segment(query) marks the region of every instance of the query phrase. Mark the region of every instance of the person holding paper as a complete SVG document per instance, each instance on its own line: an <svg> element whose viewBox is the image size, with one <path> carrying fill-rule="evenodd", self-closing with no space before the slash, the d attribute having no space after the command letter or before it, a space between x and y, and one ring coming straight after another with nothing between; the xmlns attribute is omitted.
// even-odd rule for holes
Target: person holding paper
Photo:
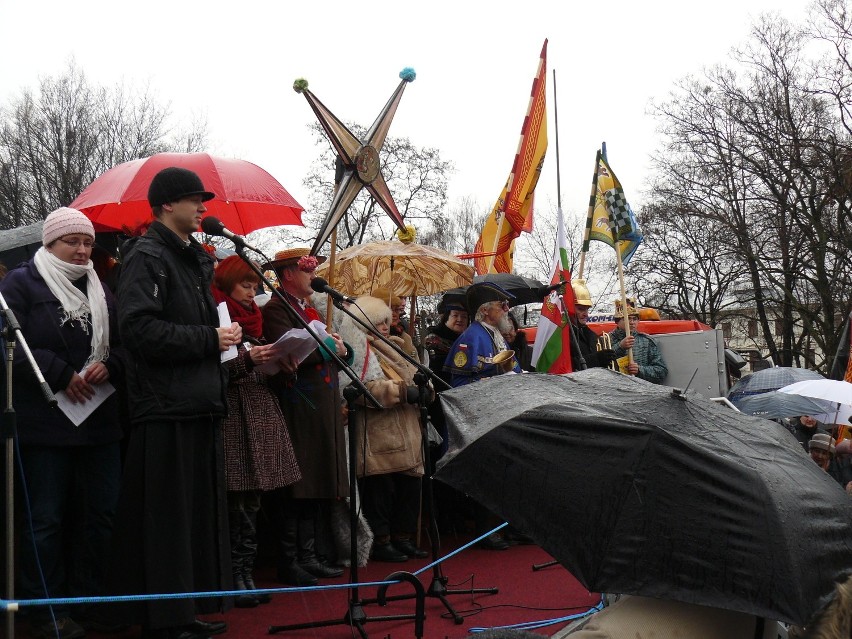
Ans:
<svg viewBox="0 0 852 639"><path fill-rule="evenodd" d="M302 476L301 480L274 495L271 511L279 542L278 581L285 584L301 586L315 585L318 577L340 576L343 571L328 564L316 546L317 530L325 521L320 515L322 506L348 495L347 452L338 383L338 367L325 350L315 346L311 354L301 362L294 374L282 373L271 378L270 383L276 393L289 428ZM280 292L289 304L275 296L262 308L264 336L270 344L292 329L302 327L295 314L307 322L320 319L319 314L307 301L313 292L310 284L318 264L325 261L324 257L311 256L307 248L298 247L281 251L263 268L276 271ZM324 341L332 351L351 363L351 351L335 332Z"/></svg>
<svg viewBox="0 0 852 639"><path fill-rule="evenodd" d="M206 202L214 197L194 172L171 166L154 175L147 195L155 219L144 235L125 242L119 288L119 325L123 342L133 358L127 374L131 427L116 521L109 583L112 593L135 594L229 590L232 584L223 458L222 418L225 414L227 373L219 354L242 342L242 328L236 323L221 328L211 290L214 260L191 235L198 230ZM125 621L143 625L144 639L198 639L224 631L225 623L198 621L195 614L221 611L227 600L209 597L128 602L115 605Z"/></svg>
<svg viewBox="0 0 852 639"><path fill-rule="evenodd" d="M265 344L262 335L262 314L253 300L261 279L240 256L235 255L222 259L215 271L212 291L215 302L226 305L230 318L242 326L244 343L238 347L238 356L226 363L230 380L227 388L228 414L223 423L232 571L235 589L246 592L234 598L236 607L253 607L270 601L269 595L256 595L251 592L256 589L252 573L257 555L257 514L261 505L261 493L293 484L301 478L287 425L278 403L259 367L276 358L273 347ZM292 372L296 369L295 362L279 361L279 365Z"/></svg>
<svg viewBox="0 0 852 639"><path fill-rule="evenodd" d="M122 434L116 394L110 394L76 426L62 410L49 406L19 342L14 355L13 388L20 452L32 521L20 521L17 595L23 599L103 595L104 558L102 550L109 542L120 480L120 441ZM90 256L96 239L93 225L82 212L64 207L49 213L43 224L43 245L31 260L10 271L0 284L0 291L19 322L24 337L47 384L57 395L65 394L72 405L80 406L82 413L94 394L121 380L123 374L122 351L117 345L116 311L112 294L97 277ZM75 621L68 606L55 606L55 625L47 608L33 608L30 617L33 636L83 636L81 624L89 611L74 611ZM74 554L68 552L70 539L75 539Z"/></svg>

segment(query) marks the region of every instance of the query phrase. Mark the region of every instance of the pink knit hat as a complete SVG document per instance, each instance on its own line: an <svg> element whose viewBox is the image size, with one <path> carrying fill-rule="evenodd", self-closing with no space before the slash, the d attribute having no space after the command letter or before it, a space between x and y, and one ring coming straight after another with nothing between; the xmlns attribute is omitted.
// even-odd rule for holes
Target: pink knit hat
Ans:
<svg viewBox="0 0 852 639"><path fill-rule="evenodd" d="M48 246L56 240L66 235L75 234L83 234L88 235L94 239L95 233L92 222L81 212L75 209L64 207L60 207L49 214L45 220L43 226L43 245Z"/></svg>

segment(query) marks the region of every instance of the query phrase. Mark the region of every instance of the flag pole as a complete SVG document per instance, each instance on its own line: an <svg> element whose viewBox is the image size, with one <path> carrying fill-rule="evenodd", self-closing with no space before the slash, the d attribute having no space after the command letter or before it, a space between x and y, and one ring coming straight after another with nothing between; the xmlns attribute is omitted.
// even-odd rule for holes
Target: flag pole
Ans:
<svg viewBox="0 0 852 639"><path fill-rule="evenodd" d="M590 240L590 234L596 202L597 189L598 183L598 174L600 162L601 151L597 149L595 162L587 216L587 220L581 252L580 259L578 278L582 279L584 275L585 258Z"/></svg>
<svg viewBox="0 0 852 639"><path fill-rule="evenodd" d="M338 222L333 229L330 238L331 244L329 258L328 281L330 287L335 288L334 272L336 259L336 255ZM338 154L335 164L335 182L331 200L333 200L339 189L342 180L345 167L342 158ZM333 304L331 296L329 294L326 301L326 326L330 329L333 317Z"/></svg>
<svg viewBox="0 0 852 639"><path fill-rule="evenodd" d="M492 254L490 258L489 266L486 270L486 274L490 273L496 259L496 253L502 234L502 228L505 217L505 210L499 210L499 219L495 235L495 239L491 250ZM503 207L505 207L505 200L503 203Z"/></svg>
<svg viewBox="0 0 852 639"><path fill-rule="evenodd" d="M628 313L626 290L620 247L622 240L618 240L615 245L617 269L619 280L623 313L624 326L625 334L625 338L630 337L631 335ZM629 364L634 364L633 351L632 347L627 350Z"/></svg>
<svg viewBox="0 0 852 639"><path fill-rule="evenodd" d="M558 123L558 110L556 86L556 71L554 68L552 71L553 80L554 108L554 121L556 148L556 170L557 192L557 205L559 210L561 211L561 187L560 164L559 146Z"/></svg>

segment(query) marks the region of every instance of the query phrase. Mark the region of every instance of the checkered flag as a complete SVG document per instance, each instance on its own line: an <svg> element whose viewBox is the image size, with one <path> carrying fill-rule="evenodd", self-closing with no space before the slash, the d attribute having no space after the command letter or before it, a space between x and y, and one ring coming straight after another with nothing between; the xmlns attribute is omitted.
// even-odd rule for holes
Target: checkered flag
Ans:
<svg viewBox="0 0 852 639"><path fill-rule="evenodd" d="M607 210L610 218L610 227L615 237L619 239L629 239L634 231L638 231L633 212L627 200L621 187L616 187L605 192L604 196Z"/></svg>

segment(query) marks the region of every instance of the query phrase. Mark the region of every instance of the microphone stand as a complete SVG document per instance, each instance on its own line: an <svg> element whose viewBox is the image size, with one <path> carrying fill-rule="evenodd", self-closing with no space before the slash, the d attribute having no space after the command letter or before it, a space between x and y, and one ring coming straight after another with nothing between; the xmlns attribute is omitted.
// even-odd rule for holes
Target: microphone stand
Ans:
<svg viewBox="0 0 852 639"><path fill-rule="evenodd" d="M17 436L16 415L13 405L13 365L16 340L20 342L21 346L40 385L46 402L51 406L57 406L57 400L43 376L21 331L20 326L13 312L8 306L4 297L0 293L0 312L5 320L0 336L6 345L5 389L6 393L6 404L0 424L0 432L4 441L5 487L5 546L4 550L5 570L5 599L10 602L14 597L14 442ZM5 637L14 638L14 614L18 606L10 605L7 610L5 626Z"/></svg>
<svg viewBox="0 0 852 639"><path fill-rule="evenodd" d="M448 578L443 574L441 564L438 560L440 547L439 534L434 504L434 492L430 473L431 463L428 441L428 386L430 379L437 382L446 389L451 387L429 368L410 356L379 332L369 323L362 320L345 307L340 299L334 299L334 305L396 352L417 369L414 380L418 388L418 400L420 416L422 454L424 467L424 501L429 514L429 525L428 532L430 540L432 571L432 580L424 595L438 599L450 614L457 625L463 623L464 619L453 607L446 597L450 595L496 594L500 591L496 588L474 588L463 590L451 590L447 588ZM381 602L387 600L404 600L418 595L394 595L374 600L364 600L364 603Z"/></svg>
<svg viewBox="0 0 852 639"><path fill-rule="evenodd" d="M268 635L282 631L312 628L343 624L357 629L363 639L368 637L363 625L369 621L386 621L415 619L417 628L422 628L424 616L422 586L417 596L419 601L416 615L397 615L368 618L363 609L363 601L359 598L358 579L357 527L358 516L356 508L357 494L357 483L356 470L357 452L356 429L357 401L362 395L374 408L382 409L383 405L370 393L357 375L337 354L334 349L329 348L310 325L293 307L289 301L264 275L258 266L244 254L244 247L235 242L236 252L250 267L260 279L285 306L291 310L291 314L352 381L343 392L348 407L348 421L347 425L349 436L348 454L349 458L350 540L350 595L347 612L342 618L289 625L273 625L268 628ZM417 579L405 573L400 573L397 577L410 583Z"/></svg>

